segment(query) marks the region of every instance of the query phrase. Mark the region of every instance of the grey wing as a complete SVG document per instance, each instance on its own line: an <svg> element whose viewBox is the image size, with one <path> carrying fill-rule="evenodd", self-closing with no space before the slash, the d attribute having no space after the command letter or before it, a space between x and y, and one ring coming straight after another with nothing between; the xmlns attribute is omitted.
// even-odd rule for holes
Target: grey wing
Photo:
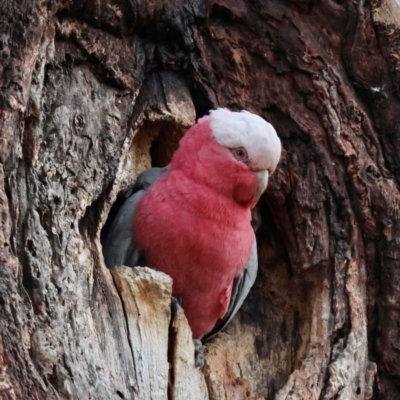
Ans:
<svg viewBox="0 0 400 400"><path fill-rule="evenodd" d="M223 329L230 322L242 305L256 279L258 267L257 246L255 235L254 237L252 252L249 260L247 263L245 268L241 274L235 278L232 290L230 303L227 311L224 317L220 320L217 323L213 330L202 339L203 342L207 342Z"/></svg>
<svg viewBox="0 0 400 400"><path fill-rule="evenodd" d="M158 168L154 167L155 168L150 168L141 173L137 178L137 179L133 187L133 191L141 189L146 190L154 183L167 171L167 167L162 168Z"/></svg>
<svg viewBox="0 0 400 400"><path fill-rule="evenodd" d="M102 239L103 253L106 266L110 268L123 265L133 267L137 266L140 255L132 241L131 229L135 210L138 203L145 193L148 188L166 172L166 168L151 168L139 175L133 189L134 193L123 203L114 216L112 216L110 221L107 221L106 230Z"/></svg>
<svg viewBox="0 0 400 400"><path fill-rule="evenodd" d="M141 199L145 192L144 190L140 190L128 198L120 208L109 226L106 234L103 240L103 252L105 263L108 268L112 268L116 266L120 266L124 265L133 267L136 266L139 258L139 252L134 247L132 241L131 229L133 220L134 211L140 199Z"/></svg>

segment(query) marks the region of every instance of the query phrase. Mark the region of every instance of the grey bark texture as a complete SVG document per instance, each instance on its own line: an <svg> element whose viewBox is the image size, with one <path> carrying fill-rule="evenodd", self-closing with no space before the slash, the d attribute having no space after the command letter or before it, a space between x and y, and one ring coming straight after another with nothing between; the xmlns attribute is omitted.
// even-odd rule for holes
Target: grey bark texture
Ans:
<svg viewBox="0 0 400 400"><path fill-rule="evenodd" d="M400 57L400 7L398 0L366 1L334 0L302 1L226 0L186 1L95 0L1 0L0 13L0 399L270 399L400 399L400 391ZM227 329L207 345L206 366L200 371L194 367L192 337L181 309L170 314L171 279L146 268L106 270L102 254L100 235L113 204L132 186L138 173L151 166L166 166L186 129L217 105L236 110L245 108L262 116L274 125L284 146L281 162L260 202L262 224L257 234L260 273L247 301Z"/></svg>

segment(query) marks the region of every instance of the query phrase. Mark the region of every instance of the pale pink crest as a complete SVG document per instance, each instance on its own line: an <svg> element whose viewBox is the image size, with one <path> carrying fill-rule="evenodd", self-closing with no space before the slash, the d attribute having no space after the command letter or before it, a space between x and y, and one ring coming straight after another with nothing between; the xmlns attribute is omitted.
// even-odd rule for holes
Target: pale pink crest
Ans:
<svg viewBox="0 0 400 400"><path fill-rule="evenodd" d="M223 108L217 108L219 109L210 111L210 125L214 136L217 142L228 148L233 148L244 147L247 151L249 156L251 168L255 171L267 170L271 173L274 171L279 161L281 153L281 143L273 126L258 115L245 111L237 112L233 112Z"/></svg>

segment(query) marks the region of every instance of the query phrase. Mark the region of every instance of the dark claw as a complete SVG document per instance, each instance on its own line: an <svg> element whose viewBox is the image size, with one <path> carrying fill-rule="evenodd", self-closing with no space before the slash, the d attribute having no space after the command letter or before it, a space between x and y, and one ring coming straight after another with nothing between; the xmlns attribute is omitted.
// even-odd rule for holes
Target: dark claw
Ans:
<svg viewBox="0 0 400 400"><path fill-rule="evenodd" d="M195 352L194 357L195 355L195 367L200 369L204 367L205 361L204 355L205 347L199 339L193 339L193 341L195 348Z"/></svg>
<svg viewBox="0 0 400 400"><path fill-rule="evenodd" d="M204 355L205 347L199 339L193 339L194 346L195 348L194 359L195 363L195 367L200 369L204 367L205 361L205 357ZM171 314L172 319L174 318L182 302L182 300L180 297L176 297L172 296L171 299Z"/></svg>
<svg viewBox="0 0 400 400"><path fill-rule="evenodd" d="M176 297L172 296L171 299L171 309L174 316L175 314L182 302L182 299L180 297Z"/></svg>

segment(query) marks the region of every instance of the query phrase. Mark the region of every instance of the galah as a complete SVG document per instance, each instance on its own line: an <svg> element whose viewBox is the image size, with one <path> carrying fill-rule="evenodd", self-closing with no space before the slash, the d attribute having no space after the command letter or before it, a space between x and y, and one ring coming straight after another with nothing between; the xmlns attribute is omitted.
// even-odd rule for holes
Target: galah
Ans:
<svg viewBox="0 0 400 400"><path fill-rule="evenodd" d="M180 300L195 339L206 338L223 328L232 318L241 306L255 280L257 272L257 251L255 235L251 225L251 211L266 188L269 177L275 170L281 155L281 143L272 125L260 117L247 111L235 112L220 108L201 119L186 132L167 169L152 168L140 175L136 184L138 191L128 198L110 222L103 243L103 249L106 265L110 268L121 265L135 267L142 258L145 265L170 275L173 279L173 295Z"/></svg>

